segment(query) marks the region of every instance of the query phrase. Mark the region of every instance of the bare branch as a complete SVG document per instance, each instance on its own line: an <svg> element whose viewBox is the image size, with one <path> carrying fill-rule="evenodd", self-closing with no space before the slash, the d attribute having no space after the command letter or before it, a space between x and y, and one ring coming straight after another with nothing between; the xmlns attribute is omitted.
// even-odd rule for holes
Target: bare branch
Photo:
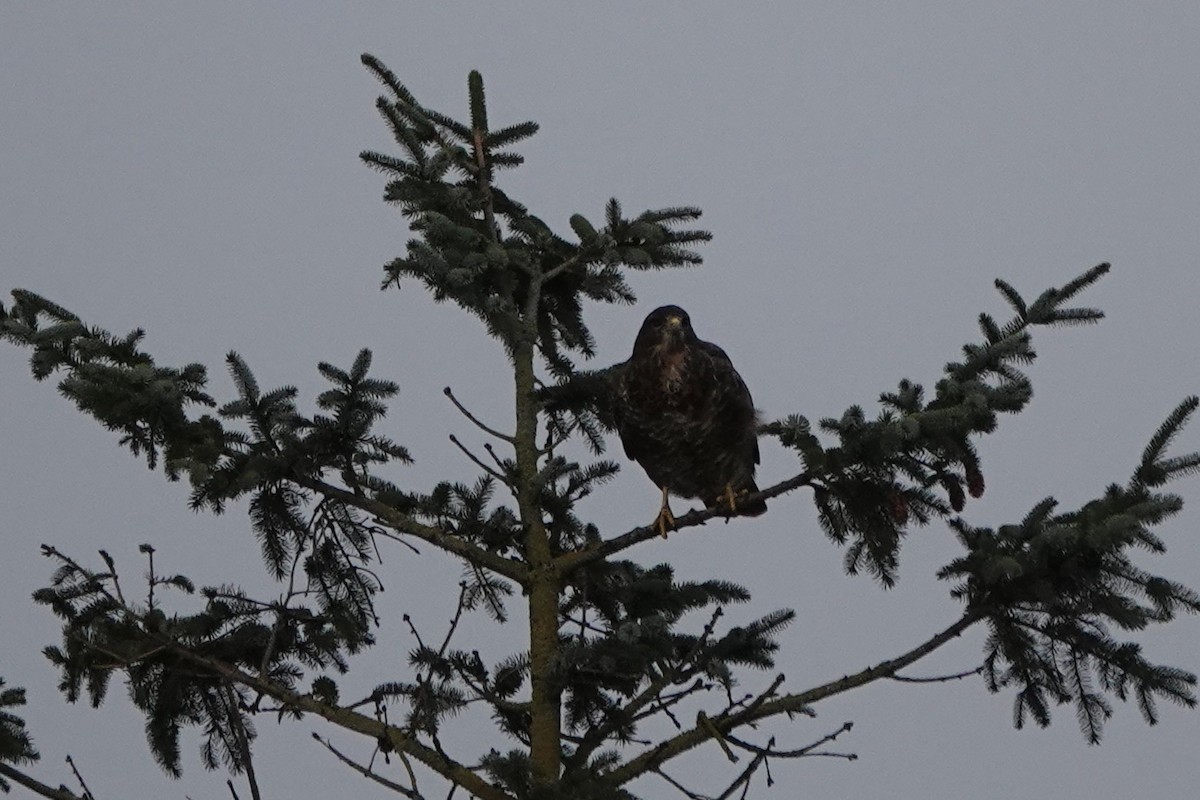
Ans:
<svg viewBox="0 0 1200 800"><path fill-rule="evenodd" d="M245 771L253 800L262 800L253 763L253 759L248 736L242 719L235 692L231 683L225 681L222 687L228 715Z"/></svg>
<svg viewBox="0 0 1200 800"><path fill-rule="evenodd" d="M443 389L445 395L466 418L481 430L496 438L503 440L511 444L516 441L514 436L503 433L483 423L477 418L457 400L448 386Z"/></svg>
<svg viewBox="0 0 1200 800"><path fill-rule="evenodd" d="M417 786L417 782L411 762L407 755L402 751L397 753L400 760L407 773L415 798L421 800L422 796ZM457 784L452 784L456 786Z"/></svg>
<svg viewBox="0 0 1200 800"><path fill-rule="evenodd" d="M78 783L83 791L83 797L87 800L94 800L94 796L90 790L76 766L72 756L67 755L65 759Z"/></svg>
<svg viewBox="0 0 1200 800"><path fill-rule="evenodd" d="M56 788L40 782L6 763L0 762L0 776L7 778L37 794L50 800L90 800L90 798L72 793L62 785Z"/></svg>
<svg viewBox="0 0 1200 800"><path fill-rule="evenodd" d="M856 673L799 693L783 695L769 700L762 695L743 709L723 713L707 719L716 730L726 733L753 722L780 714L800 711L821 700L891 676L952 640L984 616L981 611L969 609L954 623L909 651ZM705 742L711 735L706 726L699 725L666 740L608 773L605 778L614 786L618 786L655 769L667 761Z"/></svg>
<svg viewBox="0 0 1200 800"><path fill-rule="evenodd" d="M449 434L449 440L475 464L487 473L502 483L511 487L511 483L500 473L493 468L486 464L465 447L461 442L454 434Z"/></svg>
<svg viewBox="0 0 1200 800"><path fill-rule="evenodd" d="M484 442L484 448L500 470L506 470L506 466L496 453L491 443Z"/></svg>
<svg viewBox="0 0 1200 800"><path fill-rule="evenodd" d="M985 668L982 664L972 669L957 673L937 676L923 677L912 677L897 675L890 676L891 680L908 683L933 683L946 682L963 679L981 674Z"/></svg>
<svg viewBox="0 0 1200 800"><path fill-rule="evenodd" d="M717 796L716 800L726 800L740 787L747 785L750 779L753 775L766 761L766 756L759 754L751 762L720 795ZM746 792L743 792L743 798Z"/></svg>
<svg viewBox="0 0 1200 800"><path fill-rule="evenodd" d="M369 768L354 761L339 751L327 740L320 737L317 733L313 732L311 737L327 749L341 761L359 773L385 787L413 800L424 800L423 796L416 790L414 780L414 788L410 789L383 777ZM412 776L411 767L409 769L410 780Z"/></svg>
<svg viewBox="0 0 1200 800"><path fill-rule="evenodd" d="M774 736L770 739L767 748L759 747L729 734L725 738L731 743L749 752L769 757L788 758L796 758L808 756L831 756L845 758L852 761L857 759L857 755L835 753L817 752L816 749L822 745L835 740L842 734L850 731L853 727L853 722L848 721L835 731L802 748L791 750L774 750Z"/></svg>
<svg viewBox="0 0 1200 800"><path fill-rule="evenodd" d="M466 603L467 584L464 582L460 582L460 592L455 612L445 636L439 648L438 653L439 656L444 656L451 639L457 628L461 619Z"/></svg>
<svg viewBox="0 0 1200 800"><path fill-rule="evenodd" d="M658 775L691 800L711 800L711 798L692 791L688 789L665 772L661 768L656 768L651 771Z"/></svg>

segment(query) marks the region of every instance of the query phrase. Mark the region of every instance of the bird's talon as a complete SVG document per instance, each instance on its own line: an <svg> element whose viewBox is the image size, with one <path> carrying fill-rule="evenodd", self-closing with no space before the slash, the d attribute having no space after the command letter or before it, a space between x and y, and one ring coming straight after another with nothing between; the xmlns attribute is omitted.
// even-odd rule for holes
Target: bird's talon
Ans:
<svg viewBox="0 0 1200 800"><path fill-rule="evenodd" d="M725 490L720 499L724 501L728 509L730 516L737 514L737 496L740 494L746 494L745 490L735 493L732 488L732 484L726 484Z"/></svg>
<svg viewBox="0 0 1200 800"><path fill-rule="evenodd" d="M668 530L676 528L676 520L669 507L668 500L668 492L666 488L662 488L662 504L654 523L658 530L661 537L666 539Z"/></svg>

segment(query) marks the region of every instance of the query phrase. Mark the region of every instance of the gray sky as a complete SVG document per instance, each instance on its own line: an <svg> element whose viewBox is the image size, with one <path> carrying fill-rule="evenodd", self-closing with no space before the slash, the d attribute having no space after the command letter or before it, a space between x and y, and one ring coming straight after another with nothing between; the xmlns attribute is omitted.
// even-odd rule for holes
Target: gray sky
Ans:
<svg viewBox="0 0 1200 800"><path fill-rule="evenodd" d="M1200 235L1200 6L1190 3L645 4L292 3L254 6L113 3L0 5L0 289L26 286L119 333L140 325L161 363L206 362L218 397L230 396L222 356L236 348L268 387L293 382L315 397L317 360L347 365L362 345L375 349L377 373L402 384L388 428L419 460L403 479L416 489L474 474L445 436L480 442L440 393L447 384L481 416L500 425L510 419L509 380L497 345L452 306L435 306L418 286L380 293L381 268L408 239L402 218L379 200L383 181L356 161L359 150L391 148L372 104L379 89L357 60L363 50L381 57L429 106L462 114L468 69L484 72L494 125L534 119L543 125L508 189L561 229L574 211L596 218L610 195L630 209L697 204L715 236L699 269L635 277L639 306L593 310L603 365L626 357L645 311L669 301L688 308L698 333L728 350L767 417L836 415L909 377L930 385L976 331L977 312L1006 313L990 282L1000 276L1031 295L1108 259L1115 271L1084 298L1110 314L1100 327L1038 332L1034 404L981 444L988 493L965 516L979 526L1016 520L1047 493L1071 508L1128 476L1150 434L1181 397L1196 392ZM173 784L150 761L139 719L116 685L103 711L65 705L38 650L58 635L52 615L27 600L52 569L37 553L42 541L83 556L105 546L133 578L143 570L135 546L152 541L162 564L206 584L235 579L271 597L242 508L216 519L187 511L186 493L116 447L115 438L28 376L24 351L0 347L0 462L6 562L0 567L0 675L30 690L28 718L44 758L35 773L52 785L69 779L61 758L72 753L97 797L227 798L223 775L202 772L194 736L185 742L185 779ZM1119 706L1100 748L1085 745L1070 707L1059 708L1049 731L1011 729L1011 700L972 681L938 686L879 685L820 705L820 718L786 728L780 744L800 746L852 719L855 731L837 744L861 758L776 764L773 798L978 797L1192 797L1200 714L1163 705L1161 725L1147 729L1134 707ZM773 501L771 515L681 534L635 554L648 564L669 558L685 577L723 576L754 588L755 608L730 610L735 621L785 605L799 610L778 662L795 691L903 651L953 620L956 608L932 573L959 551L947 530L936 526L912 534L895 591L841 574L840 552L819 533L807 493ZM348 685L364 689L403 674L405 611L429 632L444 628L458 569L431 551L414 558L398 548L385 553L384 643ZM281 731L262 719L257 764L267 797L392 796L340 767L307 737L315 720ZM653 518L658 491L634 465L586 509L610 536ZM1144 565L1200 587L1196 481L1177 487L1193 505L1164 532L1171 555ZM1200 625L1192 617L1142 637L1153 659L1200 670ZM982 635L973 631L916 671L954 671L978 664ZM794 458L766 442L760 484L795 474ZM496 634L479 621L489 652L503 653L525 634L519 622ZM690 767L694 776L727 774L714 749ZM491 743L464 730L466 759ZM673 797L666 784L646 783L646 797ZM1189 430L1177 450L1200 448L1200 432ZM359 757L365 745L338 736Z"/></svg>

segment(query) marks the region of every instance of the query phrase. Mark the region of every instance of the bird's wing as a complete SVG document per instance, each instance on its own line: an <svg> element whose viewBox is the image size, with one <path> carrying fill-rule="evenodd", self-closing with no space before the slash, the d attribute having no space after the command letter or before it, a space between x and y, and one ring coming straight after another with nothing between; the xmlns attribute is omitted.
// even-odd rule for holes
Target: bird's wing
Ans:
<svg viewBox="0 0 1200 800"><path fill-rule="evenodd" d="M699 345L703 351L709 355L713 366L714 374L719 383L732 390L730 394L735 413L745 416L745 424L751 427L753 441L753 456L755 465L761 462L757 438L757 414L749 388L734 366L726 352L717 344L700 340Z"/></svg>

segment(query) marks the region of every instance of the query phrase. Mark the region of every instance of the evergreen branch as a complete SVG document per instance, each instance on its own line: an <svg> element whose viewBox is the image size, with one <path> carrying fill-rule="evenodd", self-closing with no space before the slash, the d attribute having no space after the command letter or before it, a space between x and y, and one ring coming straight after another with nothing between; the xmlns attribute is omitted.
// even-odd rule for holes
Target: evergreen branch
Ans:
<svg viewBox="0 0 1200 800"><path fill-rule="evenodd" d="M472 70L468 77L471 118L471 129L472 147L476 162L475 177L479 191L484 199L484 216L489 238L494 242L498 240L499 233L495 218L495 208L491 184L491 167L490 148L487 142L488 126L485 95L482 76L478 71Z"/></svg>
<svg viewBox="0 0 1200 800"><path fill-rule="evenodd" d="M62 786L55 788L36 780L6 763L0 762L0 776L10 780L49 800L93 800L89 796L77 795Z"/></svg>
<svg viewBox="0 0 1200 800"><path fill-rule="evenodd" d="M542 281L549 281L571 268L577 265L581 259L581 254L577 253L561 262L552 268L543 273Z"/></svg>
<svg viewBox="0 0 1200 800"><path fill-rule="evenodd" d="M291 711L313 713L346 730L366 735L374 740L388 742L395 750L405 752L451 782L458 783L482 800L512 800L507 793L486 781L468 767L448 757L445 753L422 744L402 729L370 717L318 699L312 696L300 694L277 683L246 672L226 663L200 655L186 647L167 639L163 645L184 660L205 668L232 682L272 698Z"/></svg>
<svg viewBox="0 0 1200 800"><path fill-rule="evenodd" d="M677 669L665 669L640 692L622 707L612 712L608 721L589 730L567 763L568 768L575 765L585 764L592 753L598 747L623 724L630 720L638 719L638 712L649 703L659 699L663 690L680 678L684 667L700 652L711 636L719 619L723 616L723 608L717 607L689 652L680 660ZM666 706L655 707L651 714L666 710Z"/></svg>
<svg viewBox="0 0 1200 800"><path fill-rule="evenodd" d="M387 788L413 800L424 800L424 796L414 788L410 789L385 778L373 771L370 767L364 766L352 760L333 746L329 740L321 738L317 733L313 731L312 738L323 746L342 762L361 774Z"/></svg>
<svg viewBox="0 0 1200 800"><path fill-rule="evenodd" d="M974 609L970 609L951 625L905 653L853 674L802 692L784 695L769 700L753 703L735 712L728 712L707 718L719 732L725 733L759 720L785 713L793 713L806 708L819 701L892 676L897 672L938 649L959 636L968 628L984 617L984 612ZM711 735L704 726L697 726L661 742L651 749L633 758L604 775L604 781L613 786L620 786L656 768L667 761L704 743Z"/></svg>
<svg viewBox="0 0 1200 800"><path fill-rule="evenodd" d="M1161 485L1172 472L1170 463L1162 461L1161 457L1164 451L1184 426L1200 404L1200 398L1190 395L1172 411L1156 431L1144 450L1141 461L1134 477L1135 482L1149 486ZM1180 463L1185 471L1188 467L1187 456Z"/></svg>
<svg viewBox="0 0 1200 800"><path fill-rule="evenodd" d="M422 524L385 503L338 487L316 478L296 476L292 479L300 486L325 495L372 515L384 524L399 532L413 536L445 551L511 579L524 586L529 582L528 568L520 562L485 550L458 537L448 534L440 529Z"/></svg>
<svg viewBox="0 0 1200 800"><path fill-rule="evenodd" d="M490 427L483 423L478 419L455 398L450 387L447 386L442 390L445 395L466 418L486 433L511 444L515 441L514 437L500 432Z"/></svg>
<svg viewBox="0 0 1200 800"><path fill-rule="evenodd" d="M1021 295L1008 283L1002 279L998 278L994 282L994 286L1003 296L1015 312L1018 318L1024 318L1027 314L1027 307Z"/></svg>
<svg viewBox="0 0 1200 800"><path fill-rule="evenodd" d="M585 566L604 559L647 540L659 537L660 533L656 524L652 523L631 530L612 539L602 540L597 544L592 544L582 549L565 553L555 558L555 567L564 575ZM802 487L813 485L813 473L806 471L791 478L765 488L756 493L739 496L738 503L748 504L778 496ZM715 517L727 518L728 512L722 508L713 507L691 511L685 515L676 515L673 530L677 531L702 524Z"/></svg>

